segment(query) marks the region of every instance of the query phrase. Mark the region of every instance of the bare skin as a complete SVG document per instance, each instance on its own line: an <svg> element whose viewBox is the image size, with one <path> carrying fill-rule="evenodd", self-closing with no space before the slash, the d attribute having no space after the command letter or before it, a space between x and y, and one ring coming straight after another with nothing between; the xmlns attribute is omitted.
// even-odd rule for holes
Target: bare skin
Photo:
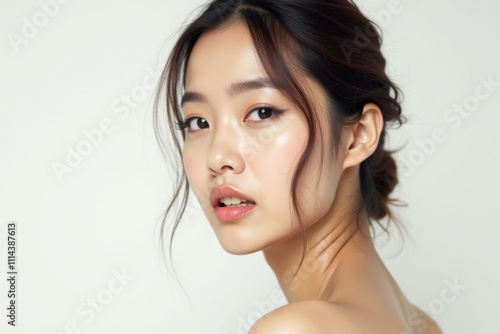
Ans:
<svg viewBox="0 0 500 334"><path fill-rule="evenodd" d="M369 236L367 216L361 213L358 230L353 206L360 197L359 164L371 155L377 147L383 125L382 111L373 102L364 106L362 118L358 123L344 130L341 148L335 156L331 151L332 136L328 124L325 93L317 83L304 77L304 87L315 107L320 128L316 140L316 145L308 165L303 174L298 192L300 203L304 203L305 227L307 231L307 246L304 264L294 279L289 281L298 265L302 250L302 240L294 216L291 220L290 185L297 160L303 152L308 136L305 118L277 89L266 87L228 95L228 90L232 83L259 77L266 77L246 26L239 21L226 27L202 35L193 49L187 68L185 90L203 95L204 99L191 100L182 106L185 119L193 118L183 147L183 162L189 182L222 247L231 254L247 254L262 250L268 263L276 275L289 303L262 317L251 329L250 334L339 333L430 334L442 333L432 319L409 303L379 257ZM222 222L218 220L211 205L207 201L210 191L216 185L230 185L254 200L256 206L249 214L235 222ZM254 110L263 104L286 110L281 116L263 120ZM324 144L322 152L319 143Z"/></svg>
<svg viewBox="0 0 500 334"><path fill-rule="evenodd" d="M306 254L304 263L295 278L290 281L292 270L298 266L302 241L299 235L265 249L264 254L268 263L274 271L289 303L261 318L253 327L250 333L331 333L356 333L436 334L443 333L431 318L408 301L376 252L366 224L359 230L345 231L333 218L337 209L341 210L343 203L334 203L332 215L323 219L308 229L310 246ZM344 187L359 187L358 167L344 173L338 192ZM355 222L346 221L347 225ZM359 322L363 319L364 324Z"/></svg>

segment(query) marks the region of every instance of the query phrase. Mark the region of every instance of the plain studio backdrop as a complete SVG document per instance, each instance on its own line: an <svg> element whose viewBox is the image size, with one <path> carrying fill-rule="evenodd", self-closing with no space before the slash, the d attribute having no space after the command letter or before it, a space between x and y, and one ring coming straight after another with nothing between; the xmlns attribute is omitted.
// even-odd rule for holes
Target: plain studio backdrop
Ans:
<svg viewBox="0 0 500 334"><path fill-rule="evenodd" d="M186 293L161 265L156 224L165 205L173 176L163 161L153 136L151 122L152 96L157 77L181 25L204 2L192 0L103 1L59 0L24 1L0 0L0 230L0 314L0 333L172 333L243 334L258 317L285 303L276 280L260 252L240 257L224 253L195 201L191 201L176 238L173 257ZM397 156L402 176L395 194L410 206L397 210L410 233L398 255L399 238L377 238L377 245L388 267L411 301L429 312L447 333L500 333L498 320L500 207L498 201L500 151L498 138L500 94L499 3L492 0L468 1L357 0L358 5L384 30L384 49L390 75L405 93L404 112L410 121L400 129L390 132L390 148L407 145ZM8 326L7 227L12 220L17 226L17 246L16 327Z"/></svg>

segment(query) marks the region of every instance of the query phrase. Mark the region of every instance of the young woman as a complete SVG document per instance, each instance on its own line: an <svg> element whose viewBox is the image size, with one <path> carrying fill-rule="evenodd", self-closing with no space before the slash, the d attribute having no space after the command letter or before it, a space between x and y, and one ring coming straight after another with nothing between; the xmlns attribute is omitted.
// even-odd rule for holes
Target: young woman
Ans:
<svg viewBox="0 0 500 334"><path fill-rule="evenodd" d="M162 229L177 200L182 200L173 228L174 233L186 206L190 185L223 249L233 254L248 254L262 250L268 263L275 273L289 303L267 314L253 325L250 334L273 333L322 333L442 333L430 318L407 300L377 254L370 233L370 226L384 218L395 219L389 208L389 195L397 184L396 163L384 146L386 124L403 122L398 89L385 74L385 60L381 52L381 39L373 23L367 19L350 0L230 0L211 2L195 20L185 28L175 45L162 75L155 117L157 136L163 141L160 106L166 103L168 124L172 135L171 141L182 158L184 169L163 221Z"/></svg>

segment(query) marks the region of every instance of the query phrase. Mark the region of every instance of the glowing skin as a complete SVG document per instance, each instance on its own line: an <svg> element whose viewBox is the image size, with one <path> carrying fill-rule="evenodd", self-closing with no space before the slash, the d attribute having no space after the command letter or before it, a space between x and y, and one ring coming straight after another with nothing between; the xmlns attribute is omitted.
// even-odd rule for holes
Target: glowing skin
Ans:
<svg viewBox="0 0 500 334"><path fill-rule="evenodd" d="M381 112L375 104L368 104L364 107L363 116L358 124L344 130L344 141L335 159L332 150L332 137L326 113L326 97L320 86L304 77L304 82L318 114L319 129L315 148L301 179L298 192L300 202L305 210L305 226L308 230L306 260L297 278L291 282L287 280L297 267L302 249L302 239L291 207L290 188L297 162L304 150L308 137L307 123L297 108L276 89L268 87L227 94L233 83L267 77L256 52L250 35L244 24L236 23L227 27L203 34L196 44L188 62L185 91L202 94L205 99L190 99L182 106L184 119L199 117L191 122L183 148L183 163L190 184L223 249L234 254L246 254L263 250L267 261L275 273L290 304L271 312L255 325L251 333L280 333L277 328L287 333L322 333L333 328L343 333L352 333L368 324L370 333L400 333L415 326L411 323L423 318L431 330L434 323L424 314L413 320L415 309L406 300L375 251L367 229L366 216L361 214L361 231L350 228L356 225L352 207L360 193L359 182L359 164L371 155L377 146L383 124ZM233 222L222 222L218 220L208 199L211 190L215 184L231 185L257 203L256 207L243 218ZM283 112L264 119L257 114L263 106L271 106ZM339 301L354 306L348 311L339 306ZM320 321L304 321L304 316L319 317ZM359 325L358 316L365 316L366 324ZM440 333L426 330L419 333ZM325 153L321 155L321 142Z"/></svg>
<svg viewBox="0 0 500 334"><path fill-rule="evenodd" d="M256 208L243 219L234 224L220 223L215 217L212 206L202 206L223 248L230 253L243 254L258 251L290 236L290 186L296 163L304 149L307 139L307 125L297 109L276 89L268 88L250 91L230 97L225 93L232 83L266 76L256 60L249 35L245 38L231 39L232 43L227 43L229 30L224 34L203 36L196 45L188 64L186 91L199 92L208 97L208 103L189 102L184 105L185 118L196 116L205 119L210 127L188 134L184 148L184 163L187 175L194 192L202 204L215 182L232 185L257 202ZM319 169L319 145L312 158L312 165L305 174L302 204L307 202L309 221L317 221L331 206L339 178L338 165L329 154L325 155L323 167L325 172L317 189L313 184ZM264 104L287 110L282 114L262 120L256 111L249 115L251 111ZM327 137L325 141L326 148L331 138ZM316 202L312 196L320 198L321 202ZM214 60L207 67L207 59Z"/></svg>

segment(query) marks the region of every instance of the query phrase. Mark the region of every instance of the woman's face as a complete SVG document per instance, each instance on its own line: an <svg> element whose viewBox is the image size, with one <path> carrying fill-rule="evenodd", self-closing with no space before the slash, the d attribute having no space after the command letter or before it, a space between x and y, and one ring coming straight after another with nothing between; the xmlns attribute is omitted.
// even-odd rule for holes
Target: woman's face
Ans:
<svg viewBox="0 0 500 334"><path fill-rule="evenodd" d="M292 219L291 182L299 159L304 151L308 138L307 122L297 107L275 88L258 85L231 85L237 83L267 77L261 64L246 26L241 23L236 23L225 28L203 34L194 47L188 63L185 90L187 94L182 107L184 120L191 119L183 149L183 162L190 185L223 248L233 254L246 254L258 251L295 235L300 231L296 221ZM326 113L326 98L319 86L304 77L314 97L323 137L318 136L316 145L298 187L299 204L305 208L306 227L329 215L335 195L341 170L339 163L331 156L332 138ZM234 188L256 203L242 216L225 216L224 210L238 213L242 206L231 209L214 208L209 199L213 187L225 185ZM324 143L322 174L318 176L321 163L319 141Z"/></svg>

